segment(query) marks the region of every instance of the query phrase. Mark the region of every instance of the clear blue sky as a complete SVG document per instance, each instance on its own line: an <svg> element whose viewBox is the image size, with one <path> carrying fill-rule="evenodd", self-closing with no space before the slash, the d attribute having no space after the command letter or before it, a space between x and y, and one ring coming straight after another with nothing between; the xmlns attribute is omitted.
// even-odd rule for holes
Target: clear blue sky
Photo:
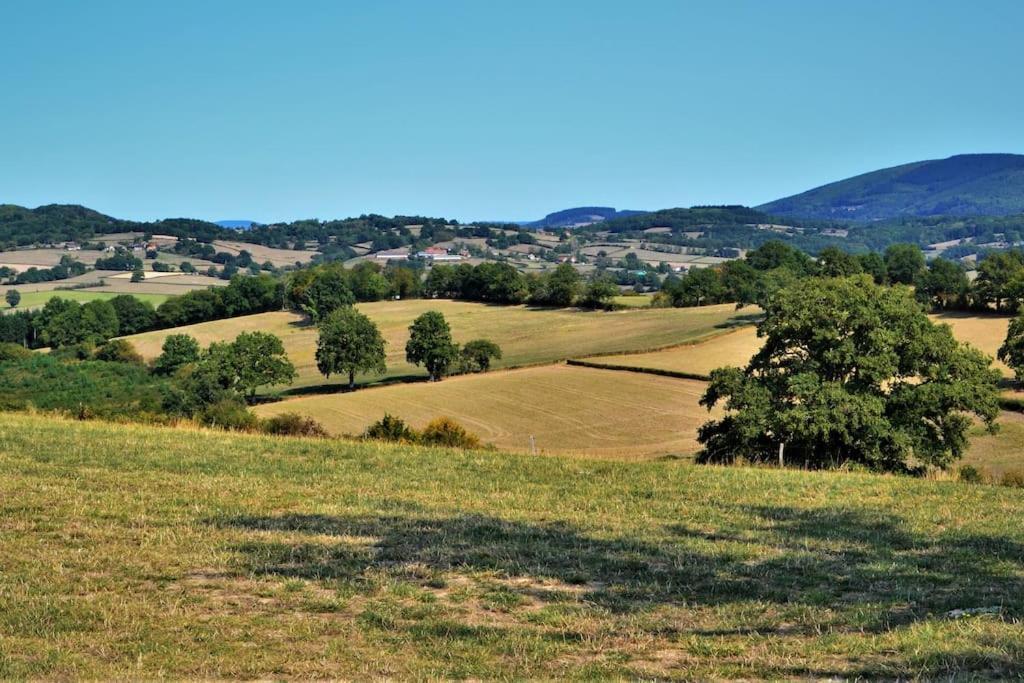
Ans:
<svg viewBox="0 0 1024 683"><path fill-rule="evenodd" d="M32 206L55 202L80 203L120 217L142 219L176 216L269 220L342 217L366 212L422 214L471 219L531 219L561 208L590 204L646 209L707 203L759 203L881 166L966 152L1024 152L1024 53L1020 38L1023 2L717 2L483 1L175 2L7 0L0 9L0 201Z"/></svg>

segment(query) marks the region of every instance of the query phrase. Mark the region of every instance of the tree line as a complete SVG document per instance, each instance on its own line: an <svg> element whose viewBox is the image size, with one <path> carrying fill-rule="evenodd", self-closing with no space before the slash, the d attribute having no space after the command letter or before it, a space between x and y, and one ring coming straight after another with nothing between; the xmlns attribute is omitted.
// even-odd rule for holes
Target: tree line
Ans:
<svg viewBox="0 0 1024 683"><path fill-rule="evenodd" d="M81 344L94 347L113 337L282 309L284 286L282 280L266 275L255 276L235 276L227 286L195 290L168 300L156 307L129 294L119 295L107 300L94 300L83 304L55 295L39 310L15 312L0 316L0 342L16 343L29 348L53 347L57 348Z"/></svg>

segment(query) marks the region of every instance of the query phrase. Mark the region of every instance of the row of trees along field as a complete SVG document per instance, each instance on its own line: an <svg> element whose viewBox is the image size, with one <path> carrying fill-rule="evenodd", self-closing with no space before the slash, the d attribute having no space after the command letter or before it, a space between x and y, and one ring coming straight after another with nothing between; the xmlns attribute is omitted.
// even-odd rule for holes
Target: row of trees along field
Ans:
<svg viewBox="0 0 1024 683"><path fill-rule="evenodd" d="M60 297L58 293L40 310L18 311L0 316L0 341L19 344L30 348L59 347L79 344L96 345L117 336L281 309L284 291L283 280L267 275L254 276L235 276L227 286L197 290L169 299L157 307L130 295L120 295L107 300L94 300L83 304Z"/></svg>
<svg viewBox="0 0 1024 683"><path fill-rule="evenodd" d="M1024 302L1024 252L1013 250L988 253L977 265L977 279L971 282L964 267L958 262L939 257L927 262L920 248L911 244L892 245L882 254L871 252L854 255L833 247L822 250L817 260L781 241L773 241L751 251L742 259L727 262L720 267L693 269L681 277L668 277L654 300L654 305L697 306L729 302L764 305L775 291L808 277L830 277L866 274L877 284L911 285L919 301L936 309L957 309L1013 313L1019 310Z"/></svg>
<svg viewBox="0 0 1024 683"><path fill-rule="evenodd" d="M571 264L564 263L544 274L524 274L508 263L488 262L477 265L463 264L455 266L440 264L432 266L424 279L421 268L393 267L381 268L374 263L364 262L348 269L336 262L302 269L290 274L286 298L291 309L308 314L315 322L340 307L363 301L375 301L390 297L407 298L421 296L428 298L449 298L511 305L529 303L534 305L563 307L577 305L588 307L607 307L618 291L614 281L605 275L585 280Z"/></svg>

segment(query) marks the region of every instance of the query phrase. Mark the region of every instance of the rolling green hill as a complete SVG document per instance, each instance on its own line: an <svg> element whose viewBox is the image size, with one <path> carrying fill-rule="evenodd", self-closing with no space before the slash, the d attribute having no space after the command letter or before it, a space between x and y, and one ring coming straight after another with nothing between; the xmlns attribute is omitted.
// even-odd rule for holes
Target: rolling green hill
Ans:
<svg viewBox="0 0 1024 683"><path fill-rule="evenodd" d="M0 414L0 678L433 678L512 679L535 678L1010 678L1024 674L1024 490L851 473L692 466L676 461L625 463L318 440L278 438Z"/></svg>
<svg viewBox="0 0 1024 683"><path fill-rule="evenodd" d="M921 161L867 173L829 184L757 207L762 211L776 216L801 218L872 221L904 216L961 215L1006 215L1024 212L1024 155L1004 154L966 154L939 160Z"/></svg>

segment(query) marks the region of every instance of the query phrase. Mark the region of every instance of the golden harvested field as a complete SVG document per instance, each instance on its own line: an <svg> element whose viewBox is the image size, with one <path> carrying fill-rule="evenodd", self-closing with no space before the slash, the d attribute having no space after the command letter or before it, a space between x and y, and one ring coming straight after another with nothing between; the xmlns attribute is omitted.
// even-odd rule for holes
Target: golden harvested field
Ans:
<svg viewBox="0 0 1024 683"><path fill-rule="evenodd" d="M753 327L744 327L706 342L648 353L616 355L593 359L597 362L626 366L702 374L709 374L711 370L727 365L744 366L762 345ZM1006 316L984 315L965 313L945 313L930 316L934 321L949 324L955 337L961 341L969 343L994 358L1005 337L1009 320ZM997 360L993 363L1005 376L1012 377L1013 373L1006 365Z"/></svg>
<svg viewBox="0 0 1024 683"><path fill-rule="evenodd" d="M1006 336L1010 318L1002 316L962 312L950 312L930 316L933 320L951 325L955 338L969 343L984 352L995 358L998 350ZM1013 377L1013 372L1004 364L997 360L993 363L1006 377Z"/></svg>
<svg viewBox="0 0 1024 683"><path fill-rule="evenodd" d="M293 411L313 417L334 434L357 434L388 412L419 428L438 416L451 416L483 440L504 450L529 452L533 434L538 452L581 455L600 458L645 459L659 456L691 454L697 449L696 430L710 415L697 403L705 388L702 382L624 372L555 365L449 378L437 383L421 382L366 389L348 393L309 396L256 406L256 413L265 417Z"/></svg>
<svg viewBox="0 0 1024 683"><path fill-rule="evenodd" d="M415 300L361 304L357 307L375 320L388 344L387 377L426 376L424 371L405 362L404 349L408 336L407 328L418 315L429 310L440 310L450 323L455 341L462 343L478 337L490 338L502 347L504 357L494 365L498 368L548 363L576 357L662 347L715 334L737 318L732 304L689 309L649 309L609 312L591 312L568 309L545 310L522 307L504 307L459 301ZM145 357L152 358L159 354L164 339L171 333L193 334L204 346L214 341L234 339L240 332L259 330L273 333L281 337L289 356L299 372L296 388L326 383L315 367L316 328L306 324L301 316L284 311L223 320L138 335L128 338ZM341 383L344 379L331 377L331 384Z"/></svg>
<svg viewBox="0 0 1024 683"><path fill-rule="evenodd" d="M257 263L269 261L276 266L294 265L297 261L305 263L310 261L318 252L309 250L295 250L274 248L242 242L216 240L212 243L217 252L224 252L237 255L243 250L248 251Z"/></svg>
<svg viewBox="0 0 1024 683"><path fill-rule="evenodd" d="M612 355L589 359L599 363L614 365L708 375L713 369L728 365L743 366L761 346L762 340L756 336L756 329L752 326L747 326L696 344L692 344L646 353Z"/></svg>

